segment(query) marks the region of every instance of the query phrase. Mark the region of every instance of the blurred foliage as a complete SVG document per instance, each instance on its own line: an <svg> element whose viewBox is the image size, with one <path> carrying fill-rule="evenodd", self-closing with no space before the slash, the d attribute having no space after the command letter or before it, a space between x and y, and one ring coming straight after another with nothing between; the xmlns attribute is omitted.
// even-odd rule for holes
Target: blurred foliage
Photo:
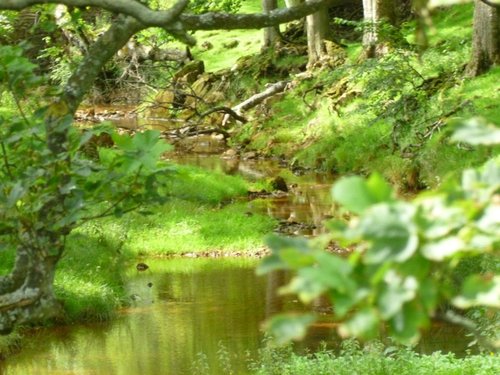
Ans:
<svg viewBox="0 0 500 375"><path fill-rule="evenodd" d="M482 168L463 171L461 183L450 181L437 191L423 193L410 202L397 199L391 188L380 175L374 174L368 179L353 176L340 179L332 188L332 196L350 216L349 220L333 220L328 225L330 233L318 239L312 240L272 236L267 241L272 250L272 255L263 261L259 269L262 274L277 269L295 270L297 274L281 292L297 294L303 303L310 303L322 294L327 294L332 301L335 316L341 323L338 330L343 337L351 336L366 339L376 336L383 325L398 342L412 345L418 341L422 329L429 327L430 319L437 316L465 325L479 335L472 323L454 311L464 312L473 307L482 307L494 314L500 309L500 276L496 270L488 272L472 272L460 278L455 277L454 270L465 259L483 254L491 254L497 258L500 247L500 158L496 157L487 162ZM497 136L484 137L492 126L478 120L471 120L456 126L455 140L474 144L491 142ZM286 318L279 316L271 320L269 327L279 338L301 338L310 319ZM353 250L348 257L342 257L322 250L332 241ZM492 337L496 341L483 343L493 350L499 347L498 337ZM444 314L441 310L445 306L450 306L450 311Z"/></svg>
<svg viewBox="0 0 500 375"><path fill-rule="evenodd" d="M134 137L116 134L112 127L96 127L83 132L71 126L72 120L70 116L64 116L65 107L57 103L40 109L32 113L26 113L24 104L44 80L34 73L35 65L22 55L22 48L3 45L0 49L0 87L14 96L17 111L0 115L0 248L11 248L30 239L37 243L39 234L46 231L66 235L77 225L92 218L112 215L119 216L148 202L160 202L166 199L167 191L162 195L161 186L164 186L173 171L172 167L163 162L158 162L159 156L171 147L159 138L159 131L146 131ZM56 123L55 131L67 131L67 139L62 140L64 151L54 153L47 141L47 120L61 115L61 120ZM85 145L104 133L113 140L114 148L100 149L98 161L88 158L82 151Z"/></svg>

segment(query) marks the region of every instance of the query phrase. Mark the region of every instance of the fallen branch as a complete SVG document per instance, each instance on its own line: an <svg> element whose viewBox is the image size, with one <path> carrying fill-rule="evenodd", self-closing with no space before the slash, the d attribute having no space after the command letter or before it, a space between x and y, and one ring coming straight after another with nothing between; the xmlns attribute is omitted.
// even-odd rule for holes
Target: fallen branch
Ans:
<svg viewBox="0 0 500 375"><path fill-rule="evenodd" d="M243 111L245 111L256 106L262 102L269 97L270 97L285 90L289 82L287 81L280 81L270 85L262 92L252 96L248 99L230 109L239 116L241 116ZM229 121L230 115L226 114L223 119L222 126L225 127Z"/></svg>
<svg viewBox="0 0 500 375"><path fill-rule="evenodd" d="M233 117L237 120L243 123L247 123L249 121L244 117L242 116L233 109L228 107L223 106L219 106L210 109L202 113L195 113L201 118L203 118L213 113L222 112L226 114L225 116L228 116ZM194 115L191 116L186 119L188 122Z"/></svg>

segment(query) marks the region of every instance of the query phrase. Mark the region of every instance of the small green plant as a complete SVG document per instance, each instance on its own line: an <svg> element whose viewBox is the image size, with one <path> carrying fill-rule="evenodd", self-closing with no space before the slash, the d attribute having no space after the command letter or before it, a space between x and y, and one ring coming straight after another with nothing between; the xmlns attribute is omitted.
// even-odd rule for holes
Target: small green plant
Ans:
<svg viewBox="0 0 500 375"><path fill-rule="evenodd" d="M306 355L301 355L294 353L292 346L288 345L280 348L271 346L261 350L257 359L249 363L249 374L264 375L300 375L304 374L317 375L325 375L329 374L344 375L358 374L363 375L426 375L430 374L449 375L492 375L500 372L500 358L496 355L472 355L465 358L458 358L452 353L447 354L437 353L429 355L422 355L405 348L394 347L386 350L380 342L370 342L363 346L359 342L352 340L344 340L339 353L325 349Z"/></svg>

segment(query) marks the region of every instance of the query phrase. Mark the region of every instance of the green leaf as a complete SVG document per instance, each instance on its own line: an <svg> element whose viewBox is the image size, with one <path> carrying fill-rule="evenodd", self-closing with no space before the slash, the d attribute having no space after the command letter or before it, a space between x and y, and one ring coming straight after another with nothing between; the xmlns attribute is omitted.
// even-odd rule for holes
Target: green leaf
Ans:
<svg viewBox="0 0 500 375"><path fill-rule="evenodd" d="M467 218L462 208L450 206L441 195L425 199L419 202L419 210L416 217L416 222L427 239L436 239L447 235L454 230L460 228L466 224Z"/></svg>
<svg viewBox="0 0 500 375"><path fill-rule="evenodd" d="M315 255L318 263L316 270L318 279L327 287L338 291L342 293L350 292L356 290L356 285L354 281L350 276L353 268L351 264L346 260L338 256L324 252L320 252Z"/></svg>
<svg viewBox="0 0 500 375"><path fill-rule="evenodd" d="M276 315L269 321L266 323L265 328L270 332L277 342L279 344L283 344L291 341L292 340L302 340L306 333L308 326L315 321L315 316L311 314L294 315L290 314L286 315Z"/></svg>
<svg viewBox="0 0 500 375"><path fill-rule="evenodd" d="M433 315L438 303L438 287L432 278L428 278L420 280L419 293L421 297L421 302L429 315Z"/></svg>
<svg viewBox="0 0 500 375"><path fill-rule="evenodd" d="M309 241L303 238L299 238L283 237L275 235L269 235L265 241L272 251L272 253L280 257L282 261L286 264L288 268L296 269L307 266L312 265L315 260L310 247Z"/></svg>
<svg viewBox="0 0 500 375"><path fill-rule="evenodd" d="M23 183L19 181L13 186L8 196L7 201L7 207L10 208L16 205L17 201L23 197L27 190L22 184Z"/></svg>
<svg viewBox="0 0 500 375"><path fill-rule="evenodd" d="M367 288L360 287L356 289L355 288L354 293L344 294L334 290L329 291L329 294L333 303L335 315L341 318L345 316L358 303L364 300L369 296L370 292L371 291Z"/></svg>
<svg viewBox="0 0 500 375"><path fill-rule="evenodd" d="M491 278L481 275L472 275L466 279L463 285L461 294L453 299L452 302L457 307L464 309L476 306L486 306L496 308L500 308L500 276L498 275Z"/></svg>
<svg viewBox="0 0 500 375"><path fill-rule="evenodd" d="M322 294L327 290L327 286L318 279L317 274L317 270L313 268L306 268L299 270L298 276L294 277L289 284L279 289L280 294L297 294L299 298L303 303L307 304L314 300Z"/></svg>
<svg viewBox="0 0 500 375"><path fill-rule="evenodd" d="M384 278L385 284L378 298L378 307L382 317L385 321L398 313L406 302L410 301L415 298L419 285L415 277L409 276L404 279L393 271L389 271Z"/></svg>
<svg viewBox="0 0 500 375"><path fill-rule="evenodd" d="M500 144L500 128L496 127L495 125L487 123L485 119L481 118L472 118L458 124L453 135L452 134L451 140L455 142L462 142L474 145L495 145Z"/></svg>
<svg viewBox="0 0 500 375"><path fill-rule="evenodd" d="M481 217L477 222L477 226L481 231L495 235L498 235L500 232L500 205L491 205L486 208Z"/></svg>
<svg viewBox="0 0 500 375"><path fill-rule="evenodd" d="M466 246L463 240L455 236L447 237L443 239L428 243L424 244L421 249L422 255L428 259L435 261L442 261L447 258L457 253L466 249Z"/></svg>
<svg viewBox="0 0 500 375"><path fill-rule="evenodd" d="M388 202L392 200L392 190L385 180L378 174L374 174L367 180L357 176L343 178L333 185L332 192L333 199L340 203L347 209L355 213L359 214L366 210L368 207L381 202Z"/></svg>
<svg viewBox="0 0 500 375"><path fill-rule="evenodd" d="M355 313L353 317L339 327L339 334L343 337L356 337L366 339L372 338L376 336L378 329L379 319L375 310L370 308L363 308L363 309Z"/></svg>
<svg viewBox="0 0 500 375"><path fill-rule="evenodd" d="M363 260L368 264L380 264L389 261L403 262L410 258L416 251L419 242L417 229L413 221L415 213L415 208L409 204L401 202L390 204L382 204L375 206L366 213L362 218L357 229L362 237L372 243L367 251Z"/></svg>
<svg viewBox="0 0 500 375"><path fill-rule="evenodd" d="M389 322L389 326L392 336L399 342L406 345L413 345L417 343L420 337L420 329L429 326L429 320L427 316L416 303L408 303L404 305L403 309L396 314Z"/></svg>

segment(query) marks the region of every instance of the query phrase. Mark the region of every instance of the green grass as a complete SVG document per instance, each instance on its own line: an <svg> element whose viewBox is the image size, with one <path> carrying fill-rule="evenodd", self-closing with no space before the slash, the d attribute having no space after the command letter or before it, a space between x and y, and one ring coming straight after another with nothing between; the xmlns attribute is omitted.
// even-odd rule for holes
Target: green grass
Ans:
<svg viewBox="0 0 500 375"><path fill-rule="evenodd" d="M119 252L122 245L122 239L115 234L102 232L99 223L91 223L78 229L71 234L67 240L67 247L65 253L58 266L54 283L55 293L62 303L66 314L66 321L98 321L107 320L114 316L116 309L122 305L123 290L122 285L123 258Z"/></svg>
<svg viewBox="0 0 500 375"><path fill-rule="evenodd" d="M166 188L170 191L170 195L180 200L191 201L208 204L213 204L226 201L239 196L245 195L249 187L247 183L244 179L238 176L228 176L221 172L216 171L208 172L200 168L185 166L177 166L177 171Z"/></svg>
<svg viewBox="0 0 500 375"><path fill-rule="evenodd" d="M196 59L203 60L207 71L214 71L231 68L240 57L258 53L261 47L263 35L262 31L249 29L251 30L231 30L199 31L193 35L197 40L197 45L192 51ZM261 4L260 0L244 0L239 12L244 13L252 13L261 12ZM203 42L210 42L214 47L205 51L202 47ZM224 46L234 41L238 42L237 48L230 49Z"/></svg>
<svg viewBox="0 0 500 375"><path fill-rule="evenodd" d="M124 239L124 251L133 256L159 256L215 250L222 251L250 251L258 249L262 246L262 236L272 230L275 221L266 216L248 214L246 202L226 204L246 194L250 186L240 177L229 176L216 172L208 172L192 167L179 167L179 173L172 180L168 188L172 197L166 204L148 207L149 215L132 213L119 219L113 218L100 221L100 226L103 233L119 233Z"/></svg>
<svg viewBox="0 0 500 375"><path fill-rule="evenodd" d="M248 359L246 374L259 375L331 375L428 375L497 375L500 371L500 357L496 354L488 354L468 355L463 358L456 357L453 353L443 354L438 352L428 355L423 355L415 352L409 348L388 347L378 342L371 342L361 346L357 341L349 339L341 342L340 349L333 351L324 348L312 353L298 354L292 345L280 346L275 346L266 339L262 348L258 350L257 358ZM201 352L199 358L193 366L197 373L202 374L236 373L230 361L224 360L230 355L230 351L222 345L219 350L219 362L211 367Z"/></svg>
<svg viewBox="0 0 500 375"><path fill-rule="evenodd" d="M143 208L151 213L146 216L136 213L131 213L120 218L108 218L87 223L73 231L68 237L65 253L58 265L54 286L55 292L65 311L63 322L108 320L113 317L117 308L126 303L124 297L123 278L127 270L126 264L138 256L155 256L186 252L213 251L249 251L262 248L262 236L271 231L275 222L268 217L246 214L247 206L245 202L230 203L230 201L245 195L250 186L241 178L214 172L207 172L198 168L179 166L177 175L166 188L172 197L166 204ZM14 263L14 250L0 251L0 275L8 274ZM19 341L19 332L0 338L0 354L7 354Z"/></svg>
<svg viewBox="0 0 500 375"><path fill-rule="evenodd" d="M249 251L256 250L262 247L262 236L271 231L275 222L270 218L259 215L246 216L245 212L247 207L246 203L228 205L220 209L209 205L201 205L196 202L189 202L176 199L164 205L152 208L152 214L147 216L132 213L122 219L103 222L101 227L106 231L118 231L126 234L127 238L125 248L128 253L137 256L160 256L216 250L221 251Z"/></svg>
<svg viewBox="0 0 500 375"><path fill-rule="evenodd" d="M298 355L284 349L269 349L261 353L261 359L253 364L251 374L262 375L274 374L287 375L324 375L328 374L345 375L431 375L493 375L500 372L500 357L496 355L473 355L462 358L458 358L451 354L436 353L429 355L420 355L408 349L391 350L384 352L383 348L355 349L342 350L340 356L325 350L307 355Z"/></svg>

